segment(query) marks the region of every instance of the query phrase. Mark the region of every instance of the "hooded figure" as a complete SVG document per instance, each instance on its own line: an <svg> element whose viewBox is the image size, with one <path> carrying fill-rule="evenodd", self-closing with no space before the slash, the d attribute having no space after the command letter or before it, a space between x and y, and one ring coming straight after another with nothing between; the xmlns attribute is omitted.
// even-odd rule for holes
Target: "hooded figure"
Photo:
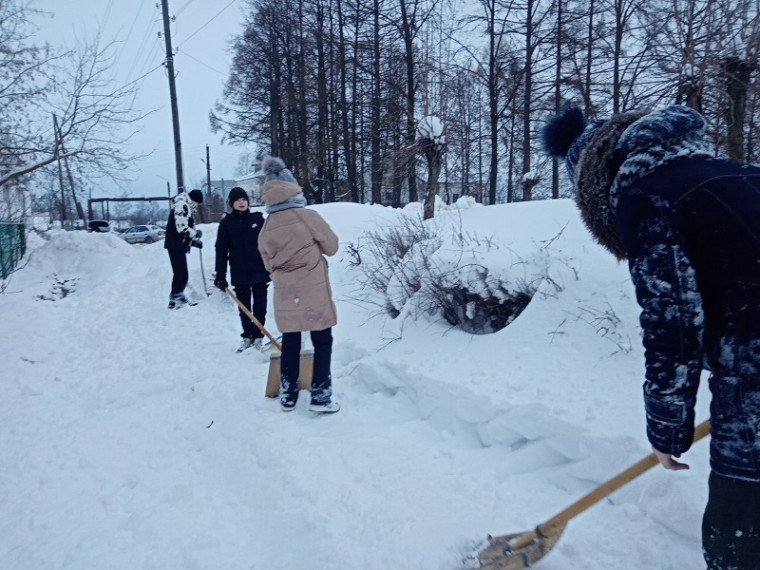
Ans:
<svg viewBox="0 0 760 570"><path fill-rule="evenodd" d="M705 137L705 119L689 107L673 106L654 111L625 113L588 124L579 108L569 108L546 124L542 134L545 152L555 158L563 158L576 192L575 198L585 224L598 242L619 259L627 259L640 308L646 361L646 376L643 388L648 437L661 464L670 470L689 468L675 459L690 448L694 432L696 396L703 367L710 371L711 408L710 493L703 521L703 551L709 568L757 568L760 552L760 225L760 168L714 158Z"/></svg>
<svg viewBox="0 0 760 570"><path fill-rule="evenodd" d="M270 278L258 249L258 237L265 220L261 212L251 212L249 208L249 198L247 193L242 187L233 187L229 193L228 202L231 211L219 223L215 247L216 255L215 264L216 278L214 283L219 289L226 291L228 287L226 276L228 261L230 266L231 283L237 297L263 326L265 322L267 310L267 291ZM263 334L241 308L239 312L242 328L242 343L236 352L241 352L252 346L261 348Z"/></svg>
<svg viewBox="0 0 760 570"><path fill-rule="evenodd" d="M306 200L298 183L280 158L264 157L261 166L266 178L262 188L262 199L266 206L267 218L259 238L259 247L265 266L271 272L274 288L274 309L277 326L283 334L282 346L280 402L284 411L291 411L295 406L298 395L299 356L302 331L309 331L314 347L314 361L310 410L317 412L337 412L340 406L332 400L330 365L332 341L331 328L337 324L337 312L333 301L326 256L333 256L338 251L338 239L330 227L316 211L305 208Z"/></svg>

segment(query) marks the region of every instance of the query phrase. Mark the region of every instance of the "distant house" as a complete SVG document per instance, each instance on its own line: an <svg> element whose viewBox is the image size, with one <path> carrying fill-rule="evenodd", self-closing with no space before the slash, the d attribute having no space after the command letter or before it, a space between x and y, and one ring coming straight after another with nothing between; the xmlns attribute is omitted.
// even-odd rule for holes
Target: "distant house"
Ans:
<svg viewBox="0 0 760 570"><path fill-rule="evenodd" d="M223 179L213 180L210 181L212 193L217 193L222 196L226 197L230 190L236 185L234 179L227 179L221 178Z"/></svg>
<svg viewBox="0 0 760 570"><path fill-rule="evenodd" d="M31 201L29 193L25 186L15 181L11 181L0 187L0 220L4 221L19 222L23 221L31 215Z"/></svg>
<svg viewBox="0 0 760 570"><path fill-rule="evenodd" d="M202 188L206 194L203 206L204 213L203 222L212 222L220 220L222 216L226 213L226 202L229 192L235 185L234 179L227 179L224 178L210 181L210 188L204 184Z"/></svg>

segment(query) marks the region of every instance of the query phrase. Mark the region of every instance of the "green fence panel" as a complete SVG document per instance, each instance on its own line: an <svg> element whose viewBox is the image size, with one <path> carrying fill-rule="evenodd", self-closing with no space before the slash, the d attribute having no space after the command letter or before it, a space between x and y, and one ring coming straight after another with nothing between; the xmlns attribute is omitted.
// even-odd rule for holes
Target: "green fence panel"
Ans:
<svg viewBox="0 0 760 570"><path fill-rule="evenodd" d="M23 257L26 251L25 230L25 224L22 222L10 222L0 221L0 277L5 280L15 269Z"/></svg>

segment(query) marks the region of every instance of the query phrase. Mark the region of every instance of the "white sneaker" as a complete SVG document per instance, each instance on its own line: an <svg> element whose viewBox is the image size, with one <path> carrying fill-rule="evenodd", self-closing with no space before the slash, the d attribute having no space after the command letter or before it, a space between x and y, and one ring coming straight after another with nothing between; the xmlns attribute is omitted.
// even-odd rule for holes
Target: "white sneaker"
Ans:
<svg viewBox="0 0 760 570"><path fill-rule="evenodd" d="M240 346L235 352L240 353L244 351L252 346L254 341L251 339L247 338L243 338L243 339Z"/></svg>
<svg viewBox="0 0 760 570"><path fill-rule="evenodd" d="M262 346L263 340L262 338L257 338L253 340L251 344L252 347L258 350L262 350Z"/></svg>
<svg viewBox="0 0 760 570"><path fill-rule="evenodd" d="M310 411L318 413L337 413L340 409L340 405L336 402L329 402L325 404L310 404L309 409Z"/></svg>

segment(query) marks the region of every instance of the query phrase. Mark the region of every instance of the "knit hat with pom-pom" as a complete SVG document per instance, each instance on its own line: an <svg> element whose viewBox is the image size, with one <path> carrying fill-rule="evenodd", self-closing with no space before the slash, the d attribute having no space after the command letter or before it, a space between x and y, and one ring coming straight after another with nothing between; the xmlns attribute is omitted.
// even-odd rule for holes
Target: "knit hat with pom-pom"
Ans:
<svg viewBox="0 0 760 570"><path fill-rule="evenodd" d="M564 159L567 170L571 180L574 180L577 163L584 148L601 125L607 121L597 120L589 124L581 109L576 106L569 106L551 120L544 128L541 135L543 149L546 154L555 159Z"/></svg>
<svg viewBox="0 0 760 570"><path fill-rule="evenodd" d="M298 185L298 183L289 169L286 168L283 160L278 157L267 156L262 159L261 168L265 175L265 182L273 180L280 180Z"/></svg>
<svg viewBox="0 0 760 570"><path fill-rule="evenodd" d="M285 166L283 160L277 157L266 156L262 159L261 166L265 179L262 188L261 198L265 205L265 211L270 214L292 208L302 208L308 204L300 186L291 172Z"/></svg>

